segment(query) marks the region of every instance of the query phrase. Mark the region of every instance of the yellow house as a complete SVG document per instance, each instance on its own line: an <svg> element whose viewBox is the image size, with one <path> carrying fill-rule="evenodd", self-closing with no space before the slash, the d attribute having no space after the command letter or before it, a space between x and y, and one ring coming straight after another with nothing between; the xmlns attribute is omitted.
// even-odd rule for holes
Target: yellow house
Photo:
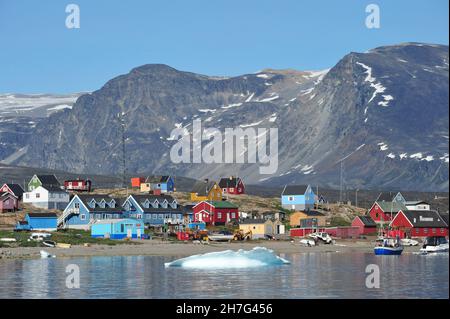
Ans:
<svg viewBox="0 0 450 319"><path fill-rule="evenodd" d="M284 227L280 221L276 221L260 219L244 219L239 225L240 230L241 230L245 233L251 231L253 239L263 238L267 235L272 236L280 235L285 233Z"/></svg>
<svg viewBox="0 0 450 319"><path fill-rule="evenodd" d="M325 226L326 224L326 216L322 213L315 211L310 210L308 211L298 211L291 214L289 218L290 226L293 227L297 227L302 226L302 220L307 220L316 219L318 224L314 226Z"/></svg>
<svg viewBox="0 0 450 319"><path fill-rule="evenodd" d="M191 201L221 201L222 199L222 191L221 189L216 182L207 180L206 180L202 182L201 181L196 183L193 188L191 192Z"/></svg>

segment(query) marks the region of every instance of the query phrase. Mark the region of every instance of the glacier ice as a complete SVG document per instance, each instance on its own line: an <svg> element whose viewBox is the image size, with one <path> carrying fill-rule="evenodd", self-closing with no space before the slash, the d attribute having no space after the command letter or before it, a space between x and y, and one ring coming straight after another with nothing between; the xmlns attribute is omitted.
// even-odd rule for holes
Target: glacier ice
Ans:
<svg viewBox="0 0 450 319"><path fill-rule="evenodd" d="M264 247L256 247L251 250L243 250L241 249L237 251L229 250L218 252L214 252L190 256L188 257L179 259L172 262L165 263L165 267L181 267L186 268L209 269L240 268L250 268L270 266L275 266L289 264L290 262L274 254L273 250L268 249Z"/></svg>

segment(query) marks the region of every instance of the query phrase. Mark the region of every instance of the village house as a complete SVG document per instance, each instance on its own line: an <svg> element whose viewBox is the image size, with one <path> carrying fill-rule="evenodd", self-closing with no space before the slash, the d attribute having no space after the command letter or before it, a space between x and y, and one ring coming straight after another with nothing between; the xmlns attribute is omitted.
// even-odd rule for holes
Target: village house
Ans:
<svg viewBox="0 0 450 319"><path fill-rule="evenodd" d="M31 179L28 184L28 192L31 192L40 186L46 187L59 188L61 189L61 186L55 175L34 175Z"/></svg>
<svg viewBox="0 0 450 319"><path fill-rule="evenodd" d="M278 235L281 235L285 233L285 228L283 224L279 221L266 220L262 219L243 219L239 224L239 229L245 233L251 232L252 236L252 239L262 239L268 237L266 236L274 237Z"/></svg>
<svg viewBox="0 0 450 319"><path fill-rule="evenodd" d="M106 219L95 222L91 227L91 236L94 238L124 239L126 238L135 239L139 239L143 237L144 233L144 225L142 221L131 219Z"/></svg>
<svg viewBox="0 0 450 319"><path fill-rule="evenodd" d="M263 212L262 214L262 218L266 220L277 220L284 221L286 218L286 213L281 211L277 212L273 212L269 211L270 212Z"/></svg>
<svg viewBox="0 0 450 319"><path fill-rule="evenodd" d="M191 192L191 201L199 202L200 201L218 201L222 200L222 190L216 182L207 180L196 182Z"/></svg>
<svg viewBox="0 0 450 319"><path fill-rule="evenodd" d="M156 195L167 193L171 193L174 192L175 188L174 180L172 176L152 176L154 177L149 177L145 180L144 184L150 184L150 190L154 192L152 193ZM142 190L142 185L141 188Z"/></svg>
<svg viewBox="0 0 450 319"><path fill-rule="evenodd" d="M358 227L360 236L361 235L376 234L377 230L377 225L373 219L369 216L356 216L353 220L351 224L351 226L356 227Z"/></svg>
<svg viewBox="0 0 450 319"><path fill-rule="evenodd" d="M162 226L168 224L172 224L179 225L184 223L183 208L172 196L164 194L165 195L157 195L150 194L146 195L129 195L123 204L124 216L142 221L144 224L152 226Z"/></svg>
<svg viewBox="0 0 450 319"><path fill-rule="evenodd" d="M416 237L439 236L448 236L448 225L438 212L429 210L424 210L422 211L400 211L393 219L390 224L390 227L401 232L402 237Z"/></svg>
<svg viewBox="0 0 450 319"><path fill-rule="evenodd" d="M56 213L27 213L24 220L17 223L15 230L19 231L23 230L30 231L57 231L57 217Z"/></svg>
<svg viewBox="0 0 450 319"><path fill-rule="evenodd" d="M412 211L425 210L430 210L430 205L428 202L420 200L416 200L418 201L405 201L405 203L404 203L407 209Z"/></svg>
<svg viewBox="0 0 450 319"><path fill-rule="evenodd" d="M122 205L124 200L119 198L113 198L108 195L103 195L99 194L93 195L84 195L76 194L71 200L64 210L62 215L58 219L58 226L63 228L84 229L89 229L92 224L98 220L113 219L118 219L123 218L123 210Z"/></svg>
<svg viewBox="0 0 450 319"><path fill-rule="evenodd" d="M195 222L204 222L208 225L224 225L229 222L233 220L239 220L239 215L238 206L230 202L226 201L202 201L193 207L194 219Z"/></svg>
<svg viewBox="0 0 450 319"><path fill-rule="evenodd" d="M222 190L223 194L232 194L237 195L246 193L245 192L245 186L241 178L232 176L231 176L227 178L221 178L219 182L219 186Z"/></svg>
<svg viewBox="0 0 450 319"><path fill-rule="evenodd" d="M326 224L326 217L323 213L316 211L312 210L309 210L305 211L298 211L291 214L290 214L289 218L289 222L291 227L318 227L325 226Z"/></svg>
<svg viewBox="0 0 450 319"><path fill-rule="evenodd" d="M372 206L369 210L369 216L377 223L383 223L391 221L399 211L406 211L407 207L401 202L393 201L377 200Z"/></svg>
<svg viewBox="0 0 450 319"><path fill-rule="evenodd" d="M131 180L131 187L134 188L140 188L142 183L144 183L146 178L144 177L132 177Z"/></svg>
<svg viewBox="0 0 450 319"><path fill-rule="evenodd" d="M73 180L68 180L64 181L64 188L68 191L88 192L90 192L91 191L92 183L89 179L77 179Z"/></svg>
<svg viewBox="0 0 450 319"><path fill-rule="evenodd" d="M316 197L310 185L288 185L284 187L281 198L282 207L286 209L300 211L305 211L314 208L315 200L316 202Z"/></svg>
<svg viewBox="0 0 450 319"><path fill-rule="evenodd" d="M8 192L0 192L0 213L13 212L17 211L19 207L19 202L18 198L14 195Z"/></svg>
<svg viewBox="0 0 450 319"><path fill-rule="evenodd" d="M69 193L63 190L60 187L49 185L33 187L31 191L24 193L23 202L28 203L36 207L47 209L52 209L63 210L69 202Z"/></svg>
<svg viewBox="0 0 450 319"><path fill-rule="evenodd" d="M18 198L19 201L22 200L24 191L22 187L18 184L10 183L11 184L5 183L0 189L0 193L5 192L9 193L13 195Z"/></svg>

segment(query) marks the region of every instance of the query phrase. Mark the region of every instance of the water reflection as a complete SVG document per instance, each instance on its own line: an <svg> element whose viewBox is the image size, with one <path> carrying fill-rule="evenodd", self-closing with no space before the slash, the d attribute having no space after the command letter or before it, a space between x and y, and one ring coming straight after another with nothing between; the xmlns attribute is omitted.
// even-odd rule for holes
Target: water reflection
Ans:
<svg viewBox="0 0 450 319"><path fill-rule="evenodd" d="M29 260L14 260L0 261L0 298L247 298L251 299L260 298L448 298L448 255L432 256L421 256L410 254L399 256L377 256L361 253L307 253L303 254L284 254L280 256L292 262L290 265L258 268L242 269L201 270L177 268L165 268L164 264L180 257L139 256L121 257L64 258ZM368 264L378 264L381 274L380 289L366 289L365 284L366 274L365 269ZM67 289L66 284L66 267L70 264L77 264L80 269L80 289Z"/></svg>

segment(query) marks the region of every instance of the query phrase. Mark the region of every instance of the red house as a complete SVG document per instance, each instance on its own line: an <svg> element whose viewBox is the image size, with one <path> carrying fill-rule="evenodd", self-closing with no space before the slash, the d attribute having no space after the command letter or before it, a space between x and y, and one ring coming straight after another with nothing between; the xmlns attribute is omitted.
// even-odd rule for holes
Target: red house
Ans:
<svg viewBox="0 0 450 319"><path fill-rule="evenodd" d="M5 192L9 193L15 196L19 199L19 202L22 199L24 191L22 187L18 184L9 184L5 183L0 189L0 193Z"/></svg>
<svg viewBox="0 0 450 319"><path fill-rule="evenodd" d="M353 221L352 220L351 226L356 227L358 227L359 231L359 235L362 235L373 234L377 232L377 225L374 221L370 216L356 216Z"/></svg>
<svg viewBox="0 0 450 319"><path fill-rule="evenodd" d="M448 236L448 226L442 217L438 212L430 210L424 211L400 211L390 223L390 227L403 233L403 237L416 237L439 236Z"/></svg>
<svg viewBox="0 0 450 319"><path fill-rule="evenodd" d="M77 179L75 180L67 180L64 182L64 186L67 191L83 191L90 192L91 190L91 181L87 179L85 180Z"/></svg>
<svg viewBox="0 0 450 319"><path fill-rule="evenodd" d="M230 176L229 178L221 178L219 182L219 186L222 190L224 194L233 194L237 195L246 193L245 192L245 187L243 182L241 178L237 177Z"/></svg>
<svg viewBox="0 0 450 319"><path fill-rule="evenodd" d="M194 222L204 222L208 225L223 225L232 220L239 218L238 206L235 205L227 201L202 201L193 207L193 214Z"/></svg>
<svg viewBox="0 0 450 319"><path fill-rule="evenodd" d="M141 185L141 183L145 183L146 179L145 177L135 177L131 178L131 187L135 188L139 188Z"/></svg>
<svg viewBox="0 0 450 319"><path fill-rule="evenodd" d="M18 210L18 198L10 193L6 192L1 192L0 195L0 213L9 212L13 212L17 210Z"/></svg>
<svg viewBox="0 0 450 319"><path fill-rule="evenodd" d="M369 215L376 223L387 222L391 221L396 215L400 211L406 211L407 209L403 204L393 201L376 201L372 206L369 211Z"/></svg>

